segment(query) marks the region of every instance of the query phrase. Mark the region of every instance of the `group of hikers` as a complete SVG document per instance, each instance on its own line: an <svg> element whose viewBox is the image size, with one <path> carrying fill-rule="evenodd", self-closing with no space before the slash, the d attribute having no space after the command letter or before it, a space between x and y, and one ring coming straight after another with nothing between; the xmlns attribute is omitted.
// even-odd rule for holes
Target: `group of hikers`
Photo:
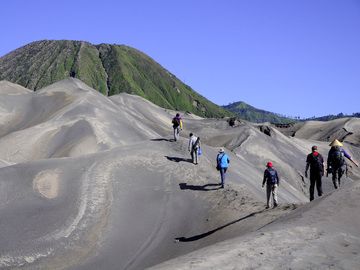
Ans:
<svg viewBox="0 0 360 270"><path fill-rule="evenodd" d="M342 177L347 170L347 165L345 158L351 161L354 165L358 167L358 165L347 152L342 148L343 144L338 140L336 139L328 145L331 147L328 153L326 175L328 178L328 174L332 174L332 179L335 190L340 187ZM322 196L322 178L324 175L324 160L322 155L318 151L318 147L314 145L311 153L306 156L305 177L308 178L308 171L310 167L310 186L309 191L310 197L310 201L314 200L314 190L316 185L318 196ZM273 206L274 208L278 206L277 192L279 186L280 180L277 170L273 167L273 163L270 160L266 165L263 178L262 187L264 188L266 183L266 193L267 199L266 208L270 208L270 198L273 197ZM221 188L224 188L225 178L226 172L229 166L230 161L229 156L225 153L224 148L220 148L216 160L217 165L216 168L220 173L221 183L220 181ZM198 164L198 157L201 153L200 137L196 137L193 133L190 133L188 149L190 153L193 164ZM183 126L182 120L178 112L172 121L174 132L174 141L178 141L180 132Z"/></svg>
<svg viewBox="0 0 360 270"><path fill-rule="evenodd" d="M341 179L345 172L347 172L348 166L344 158L346 158L358 167L358 165L346 151L342 148L343 144L336 139L328 146L332 146L331 147L328 153L327 164L326 177L330 173L332 177L333 184L335 189L339 188L341 184ZM322 176L324 176L324 160L322 156L318 151L318 147L313 145L312 149L312 153L307 156L305 172L305 177L308 177L308 170L310 166L310 201L314 200L314 192L315 184L317 190L318 196L322 196Z"/></svg>
<svg viewBox="0 0 360 270"><path fill-rule="evenodd" d="M347 165L345 158L351 161L354 165L358 167L358 165L346 151L342 148L343 144L336 139L328 145L331 146L328 154L326 176L332 173L332 179L335 190L340 187L342 177L347 170ZM324 175L324 160L322 156L318 151L318 147L314 145L311 153L306 156L305 177L308 178L308 170L310 167L310 188L309 186L310 201L314 200L314 190L316 185L318 196L322 196L323 193L322 188L322 178ZM268 162L266 170L264 172L262 187L266 184L267 203L266 208L270 208L270 200L271 194L273 199L273 207L278 207L277 192L280 180L277 171L273 167L272 162Z"/></svg>
<svg viewBox="0 0 360 270"><path fill-rule="evenodd" d="M226 171L227 171L230 161L229 156L225 153L224 148L220 148L216 159L217 163L216 169L220 172L220 177L221 181L219 184L221 188L224 188ZM196 165L198 164L199 154L200 156L202 152L201 147L200 137L195 136L192 132L189 135L188 151L190 152L192 163ZM180 134L180 130L182 130L183 125L182 118L178 112L172 120L173 127L174 141L178 141Z"/></svg>

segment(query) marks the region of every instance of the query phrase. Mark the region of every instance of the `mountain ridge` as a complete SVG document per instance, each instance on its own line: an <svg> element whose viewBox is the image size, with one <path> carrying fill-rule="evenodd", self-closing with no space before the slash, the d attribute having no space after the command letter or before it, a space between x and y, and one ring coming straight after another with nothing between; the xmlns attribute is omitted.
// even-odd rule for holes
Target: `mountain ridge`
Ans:
<svg viewBox="0 0 360 270"><path fill-rule="evenodd" d="M105 95L109 96L124 92L141 96L162 107L174 110L188 111L204 117L221 117L228 116L232 114L210 101L179 80L176 76L164 68L152 58L140 51L125 45L100 44L94 45L86 41L60 40L42 40L32 42L9 53L0 58L0 80L7 80L35 91L53 83L69 77L77 78Z"/></svg>
<svg viewBox="0 0 360 270"><path fill-rule="evenodd" d="M269 122L277 124L286 124L295 122L296 120L289 117L282 116L278 114L264 110L256 108L242 101L238 101L238 102L231 103L227 105L222 106L223 108L232 112L236 115L241 119L257 123Z"/></svg>

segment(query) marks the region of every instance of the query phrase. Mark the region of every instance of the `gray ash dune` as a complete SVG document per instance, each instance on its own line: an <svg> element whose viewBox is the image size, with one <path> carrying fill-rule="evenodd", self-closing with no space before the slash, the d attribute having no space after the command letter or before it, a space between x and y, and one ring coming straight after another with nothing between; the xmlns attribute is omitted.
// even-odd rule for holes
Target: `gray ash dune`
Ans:
<svg viewBox="0 0 360 270"><path fill-rule="evenodd" d="M290 214L277 220L273 223L258 230L240 237L225 241L177 258L152 268L160 270L171 269L278 269L358 269L360 262L359 252L360 248L360 234L359 229L360 223L358 202L360 198L360 191L359 181L352 185L348 185L342 189L300 208L295 210Z"/></svg>
<svg viewBox="0 0 360 270"><path fill-rule="evenodd" d="M300 122L288 127L279 129L284 133L292 136L297 138L317 140L330 142L336 139L352 144L358 147L360 146L360 125L359 118L343 118L330 121L314 121Z"/></svg>
<svg viewBox="0 0 360 270"><path fill-rule="evenodd" d="M284 231L296 224L300 227L317 215L319 226L330 218L333 212L321 211L327 203L334 204L333 211L344 209L341 218L349 223L339 231L349 236L345 239L352 248L357 234L352 230L357 225L355 215L358 202L346 199L358 196L357 180L359 173L354 167L350 178L345 179L346 188L334 193L328 177L323 180L327 196L308 204L308 180L303 177L306 155L313 144L318 144L325 157L328 142L305 138L288 137L267 124L256 125L245 122L231 128L225 119L204 119L191 114L184 114L184 129L178 142L172 142L171 119L175 112L161 108L137 96L122 94L108 98L76 79L66 79L35 92L7 82L0 82L0 217L0 269L22 268L27 269L144 269L179 256L181 257L157 267L167 269L187 269L189 261L182 256L204 256L207 252L229 256L233 251L228 248L239 244L238 236L247 239L239 250L250 249L249 253L243 254L244 266L252 260L253 252L269 239L281 239L281 233L268 235L268 228L276 227ZM283 178L279 193L281 207L265 211L265 192L261 187L264 164L271 159ZM219 146L227 146L231 161L226 189L218 189L219 178L214 162ZM203 152L198 167L190 163L187 148L189 131L201 136ZM342 266L342 259L350 258L348 266L358 261L350 256L353 249L347 248L339 262L331 262L336 266ZM329 227L329 233L321 234L314 228L313 236L327 241L339 222ZM312 252L297 237L292 252ZM356 160L360 157L359 149L356 144L344 143ZM212 260L202 269L225 269ZM314 266L322 265L321 255L328 252L321 250ZM225 267L242 269L237 260ZM292 258L284 256L284 262L288 263ZM286 233L290 237L295 230ZM265 135L263 125L269 132ZM195 255L189 253L199 249ZM259 238L259 232L265 233Z"/></svg>

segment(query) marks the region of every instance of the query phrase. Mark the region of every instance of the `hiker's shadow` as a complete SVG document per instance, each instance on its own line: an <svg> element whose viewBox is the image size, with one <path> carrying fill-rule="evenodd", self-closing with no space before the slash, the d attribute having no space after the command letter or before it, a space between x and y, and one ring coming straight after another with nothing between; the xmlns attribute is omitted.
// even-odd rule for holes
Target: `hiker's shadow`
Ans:
<svg viewBox="0 0 360 270"><path fill-rule="evenodd" d="M204 191L208 191L217 190L221 189L221 184L215 184L197 185L189 185L186 183L180 183L179 185L181 190L187 190Z"/></svg>
<svg viewBox="0 0 360 270"><path fill-rule="evenodd" d="M149 139L152 141L162 141L173 142L176 140L172 139L161 138L158 138L154 139Z"/></svg>
<svg viewBox="0 0 360 270"><path fill-rule="evenodd" d="M207 232L189 237L179 237L175 238L175 241L178 242L190 242L199 240L208 236L212 234L229 226L254 216L257 214L261 213L265 210L261 210L261 211L254 212L243 217L228 223L215 229L211 230Z"/></svg>
<svg viewBox="0 0 360 270"><path fill-rule="evenodd" d="M192 159L191 159L176 157L164 156L169 160L175 162L182 162L180 161L184 162L187 162L192 163Z"/></svg>

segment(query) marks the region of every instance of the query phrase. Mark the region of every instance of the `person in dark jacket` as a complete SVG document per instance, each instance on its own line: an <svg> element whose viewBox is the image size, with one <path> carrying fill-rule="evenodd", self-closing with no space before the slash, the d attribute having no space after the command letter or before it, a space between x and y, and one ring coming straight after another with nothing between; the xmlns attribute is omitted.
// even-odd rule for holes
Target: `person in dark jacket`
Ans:
<svg viewBox="0 0 360 270"><path fill-rule="evenodd" d="M180 130L182 130L183 126L182 119L179 113L177 113L175 117L172 120L173 127L174 141L177 141L179 138L180 134Z"/></svg>
<svg viewBox="0 0 360 270"><path fill-rule="evenodd" d="M267 205L266 206L267 210L270 206L270 197L272 193L273 201L273 206L274 208L278 206L277 191L279 184L280 180L277 172L273 167L273 166L272 162L268 162L266 166L268 166L267 167L264 172L262 187L264 187L266 182Z"/></svg>
<svg viewBox="0 0 360 270"><path fill-rule="evenodd" d="M322 156L318 151L318 150L317 146L312 146L312 153L311 153L307 155L305 172L305 176L307 179L308 175L308 170L310 166L310 186L309 190L310 196L310 201L314 200L314 192L315 184L317 190L318 196L322 196L323 192L322 191L322 177L324 174L324 161Z"/></svg>
<svg viewBox="0 0 360 270"><path fill-rule="evenodd" d="M217 169L219 170L221 179L221 184L220 182L221 188L224 188L225 178L226 172L228 168L230 161L228 155L224 152L224 148L220 148L219 153L217 156L216 161L217 159Z"/></svg>

